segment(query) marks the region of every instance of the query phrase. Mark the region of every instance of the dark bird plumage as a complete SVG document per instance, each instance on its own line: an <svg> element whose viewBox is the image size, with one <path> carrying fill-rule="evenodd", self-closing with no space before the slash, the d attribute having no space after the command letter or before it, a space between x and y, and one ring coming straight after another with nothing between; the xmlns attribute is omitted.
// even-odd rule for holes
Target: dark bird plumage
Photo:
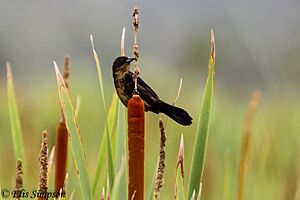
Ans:
<svg viewBox="0 0 300 200"><path fill-rule="evenodd" d="M144 102L145 106L145 112L150 111L156 113L156 114L161 113L165 114L177 122L182 125L192 125L192 119L188 113L184 110L178 107L176 107L166 103L159 99L158 95L153 91L151 87L146 84L139 76L137 82L137 89L138 93ZM134 91L134 85L133 74L130 70L130 63L136 58L129 58L125 56L119 56L114 62L112 68L113 75L115 87L117 93L122 103L127 107L127 103L132 96Z"/></svg>

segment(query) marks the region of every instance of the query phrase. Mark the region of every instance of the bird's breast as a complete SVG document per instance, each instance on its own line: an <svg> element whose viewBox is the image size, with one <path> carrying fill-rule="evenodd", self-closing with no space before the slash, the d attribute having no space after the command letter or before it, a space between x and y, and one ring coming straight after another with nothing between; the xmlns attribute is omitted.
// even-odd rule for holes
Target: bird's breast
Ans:
<svg viewBox="0 0 300 200"><path fill-rule="evenodd" d="M118 95L122 103L127 107L128 100L131 98L133 90L132 85L131 87L132 83L130 81L126 80L125 76L121 77L114 77L115 88Z"/></svg>

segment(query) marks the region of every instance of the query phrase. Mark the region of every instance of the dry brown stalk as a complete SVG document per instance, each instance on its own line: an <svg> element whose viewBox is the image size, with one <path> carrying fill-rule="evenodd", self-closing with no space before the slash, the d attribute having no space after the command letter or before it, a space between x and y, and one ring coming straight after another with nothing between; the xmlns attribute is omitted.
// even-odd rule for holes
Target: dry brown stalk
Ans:
<svg viewBox="0 0 300 200"><path fill-rule="evenodd" d="M22 174L23 176L22 166L22 162L23 161L19 160L17 162L17 170L16 181L15 190L17 195L16 200L20 200L20 195L18 195L22 189L23 185Z"/></svg>
<svg viewBox="0 0 300 200"><path fill-rule="evenodd" d="M181 174L182 179L183 183L184 186L184 140L183 135L182 133L181 137L179 149L178 158L176 168L176 178L177 180L177 174L179 173L178 171L180 168ZM175 181L175 199L178 199L178 180Z"/></svg>
<svg viewBox="0 0 300 200"><path fill-rule="evenodd" d="M246 116L245 123L244 132L243 132L241 148L241 154L239 167L238 182L238 192L237 197L238 195L238 200L243 200L244 198L244 189L245 179L249 162L250 146L250 135L252 130L253 122L254 115L258 105L261 95L262 94L258 91L254 91L252 99L250 102L248 107L248 111Z"/></svg>
<svg viewBox="0 0 300 200"><path fill-rule="evenodd" d="M125 56L125 34L126 30L124 26L122 30L121 43L121 56Z"/></svg>
<svg viewBox="0 0 300 200"><path fill-rule="evenodd" d="M47 131L44 130L42 133L42 139L41 148L39 156L40 168L40 176L39 189L41 193L41 196L37 199L41 200L45 200L48 199L47 196L47 191L48 189L47 184L48 166L48 150L47 135Z"/></svg>
<svg viewBox="0 0 300 200"><path fill-rule="evenodd" d="M172 104L174 106L179 98L181 91L183 79L181 77L180 81L177 93L177 95Z"/></svg>
<svg viewBox="0 0 300 200"><path fill-rule="evenodd" d="M136 6L134 7L133 18L134 34L134 38L133 53L135 57L135 65L134 76L133 76L135 83L135 88L134 93L137 93L137 79L140 73L138 60L139 56L139 48L137 44L137 35L139 27L139 14L138 7Z"/></svg>
<svg viewBox="0 0 300 200"><path fill-rule="evenodd" d="M179 86L177 91L177 95L174 100L172 104L174 106L178 100L180 95L183 81L182 77L180 80ZM167 126L169 118L167 118L165 124L165 128L166 130Z"/></svg>
<svg viewBox="0 0 300 200"><path fill-rule="evenodd" d="M160 145L160 149L159 164L157 173L156 178L154 190L154 197L155 199L159 199L160 190L163 185L163 178L165 167L165 153L166 137L164 125L161 119L159 119L159 126L161 134Z"/></svg>
<svg viewBox="0 0 300 200"><path fill-rule="evenodd" d="M181 138L179 150L177 164L177 168L176 166L177 170L180 165L182 177L183 181L184 179L184 142L183 135L182 133Z"/></svg>

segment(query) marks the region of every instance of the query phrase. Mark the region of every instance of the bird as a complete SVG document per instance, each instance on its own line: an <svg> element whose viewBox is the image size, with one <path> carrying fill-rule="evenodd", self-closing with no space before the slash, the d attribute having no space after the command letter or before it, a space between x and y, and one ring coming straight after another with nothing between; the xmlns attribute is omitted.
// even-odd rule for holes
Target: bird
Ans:
<svg viewBox="0 0 300 200"><path fill-rule="evenodd" d="M188 126L192 124L192 117L188 113L188 112L183 109L169 104L161 100L154 90L146 83L139 76L137 79L137 92L143 101L145 108L145 112L150 111L156 114L163 113L181 125ZM134 78L133 77L134 73L130 71L130 63L136 58L132 58L125 56L118 56L114 61L112 67L112 71L116 93L123 104L127 107L128 102L132 96L134 92L135 86Z"/></svg>

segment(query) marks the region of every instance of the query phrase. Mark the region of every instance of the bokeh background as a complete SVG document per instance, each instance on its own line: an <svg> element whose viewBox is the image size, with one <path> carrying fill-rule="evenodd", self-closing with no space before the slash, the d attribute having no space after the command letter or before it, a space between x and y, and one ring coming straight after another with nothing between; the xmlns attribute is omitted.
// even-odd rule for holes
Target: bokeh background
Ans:
<svg viewBox="0 0 300 200"><path fill-rule="evenodd" d="M251 138L251 160L246 185L246 199L295 199L299 187L300 115L299 80L300 68L300 2L296 0L256 0L245 2L233 0L189 1L138 1L140 13L140 31L138 37L142 77L155 89L162 99L171 103L176 95L180 78L184 78L181 95L177 105L186 109L195 118L191 127L182 127L169 120L167 130L166 163L165 182L160 199L172 199L174 194L175 170L180 134L184 134L186 146L186 185L188 180L195 133L207 71L207 67L210 44L210 29L214 28L216 40L216 86L203 185L203 199L235 199L241 136L243 131L244 119L252 92L256 89L262 90L262 99L254 123L254 129ZM120 54L120 38L122 27L126 27L126 55L132 55L132 12L135 1L68 0L64 1L16 1L2 0L0 8L0 183L2 188L12 188L14 184L15 167L7 104L5 63L10 61L14 75L15 87L20 114L27 158L30 162L25 172L28 177L25 181L28 188L35 188L38 183L38 154L40 146L40 135L43 128L49 131L49 147L54 145L56 123L60 116L60 110L54 70L52 61L56 60L62 69L64 56L68 53L71 57L71 75L70 86L74 103L78 94L81 98L81 109L79 115L79 124L87 156L90 175L93 179L100 140L104 127L104 113L101 105L100 92L89 37L93 33L96 49L100 57L105 81L106 102L110 102L114 90L111 72L112 61ZM159 150L158 116L147 112L146 137L146 195ZM69 191L76 189L77 200L81 198L74 166L69 175Z"/></svg>

